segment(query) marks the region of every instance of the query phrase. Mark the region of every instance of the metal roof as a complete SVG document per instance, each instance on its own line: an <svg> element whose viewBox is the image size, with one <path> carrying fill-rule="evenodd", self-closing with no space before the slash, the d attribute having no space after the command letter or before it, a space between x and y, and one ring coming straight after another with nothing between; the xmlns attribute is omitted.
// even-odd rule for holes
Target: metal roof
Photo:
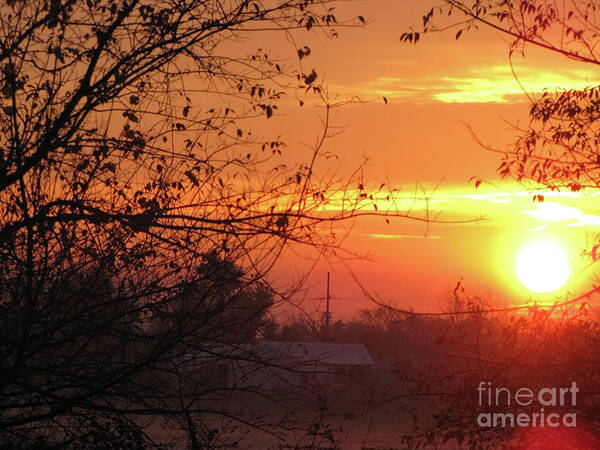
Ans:
<svg viewBox="0 0 600 450"><path fill-rule="evenodd" d="M307 363L317 363L335 365L373 365L373 361L366 348L363 343L316 343L261 341L255 344L257 348L257 352L267 356L290 359L296 362Z"/></svg>
<svg viewBox="0 0 600 450"><path fill-rule="evenodd" d="M240 361L277 364L317 364L340 365L373 365L373 361L363 343L320 343L265 341L259 341L251 344L223 345L208 345L204 351L200 350L194 353L187 353L180 361L185 364L201 361L218 363L222 361Z"/></svg>

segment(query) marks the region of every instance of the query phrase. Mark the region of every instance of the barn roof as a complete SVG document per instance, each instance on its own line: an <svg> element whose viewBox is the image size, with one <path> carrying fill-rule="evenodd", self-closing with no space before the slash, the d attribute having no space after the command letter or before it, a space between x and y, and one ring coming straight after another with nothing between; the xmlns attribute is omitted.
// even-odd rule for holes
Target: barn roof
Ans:
<svg viewBox="0 0 600 450"><path fill-rule="evenodd" d="M358 343L316 343L261 341L256 344L258 353L291 360L302 363L317 363L335 365L372 365L373 361L364 344Z"/></svg>
<svg viewBox="0 0 600 450"><path fill-rule="evenodd" d="M184 365L197 363L202 360L204 364L210 362L218 363L222 361L245 361L249 363L255 362L277 364L310 364L349 365L362 366L373 365L373 361L363 343L316 343L294 342L260 341L250 344L226 345L209 345L205 351L200 350L192 354L186 354L181 361Z"/></svg>

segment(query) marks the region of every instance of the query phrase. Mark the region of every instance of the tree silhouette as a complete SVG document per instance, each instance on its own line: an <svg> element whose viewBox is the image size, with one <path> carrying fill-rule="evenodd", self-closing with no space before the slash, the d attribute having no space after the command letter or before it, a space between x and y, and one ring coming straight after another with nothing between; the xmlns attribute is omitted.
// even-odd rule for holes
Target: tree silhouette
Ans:
<svg viewBox="0 0 600 450"><path fill-rule="evenodd" d="M192 283L184 287L182 294L175 300L162 306L166 309L155 311L158 327L168 330L173 326L180 328L185 327L186 322L189 327L201 329L197 334L205 341L209 335L231 342L247 343L254 341L266 317L267 310L273 305L273 294L265 283L244 281L244 272L230 261L222 259L215 251L205 256L205 262L198 267L199 278Z"/></svg>
<svg viewBox="0 0 600 450"><path fill-rule="evenodd" d="M263 429L283 428L284 421L269 422L237 405L200 402L216 390L232 399L238 393L198 384L192 393L180 387L182 374L178 363L199 350L227 361L241 341L252 340L276 294L267 287L265 277L286 245L307 245L323 253L336 249L337 242L321 232L324 225L361 215L364 203L374 209L364 190L347 188L355 181L314 177L322 160L331 104L325 103L325 130L317 146L296 164L283 165L279 157L287 148L280 138L257 139L251 134L249 119L270 120L285 92L299 88L309 94L323 95L316 70L303 71L310 48L291 48L296 61L274 59L266 49L245 52L234 46L255 33L284 33L292 42L294 33L318 30L335 36L335 27L358 25L366 21L362 17L338 22L328 0L234 1L210 0L148 1L136 0L12 0L0 6L0 258L1 360L0 423L2 446L29 447L34 442L78 448L113 437L116 446L148 445L147 422L180 424L191 447L202 446L201 429L214 445L216 432L201 420L208 412ZM332 198L341 201L342 206L330 211L324 207Z"/></svg>

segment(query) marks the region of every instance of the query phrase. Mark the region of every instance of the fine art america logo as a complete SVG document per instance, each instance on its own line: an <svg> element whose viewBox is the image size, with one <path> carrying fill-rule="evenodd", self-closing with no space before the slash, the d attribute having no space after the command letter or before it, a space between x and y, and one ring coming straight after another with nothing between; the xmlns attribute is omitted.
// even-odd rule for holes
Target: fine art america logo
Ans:
<svg viewBox="0 0 600 450"><path fill-rule="evenodd" d="M517 413L509 412L484 412L478 415L477 422L480 427L546 427L576 427L576 414L571 412L562 414L552 411L557 407L576 407L576 395L579 390L575 381L571 383L571 387L547 388L540 389L536 392L528 388L521 387L512 393L510 389L503 387L492 387L492 383L481 381L477 389L480 407L499 409L509 408L514 410L519 407L535 408L539 404L539 409L534 413L524 412Z"/></svg>

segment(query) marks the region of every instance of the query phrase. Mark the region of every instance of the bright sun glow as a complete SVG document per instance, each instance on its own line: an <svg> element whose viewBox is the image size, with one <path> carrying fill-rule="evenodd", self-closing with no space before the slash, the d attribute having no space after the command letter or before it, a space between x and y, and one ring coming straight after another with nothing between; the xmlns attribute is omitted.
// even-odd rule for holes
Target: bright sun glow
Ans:
<svg viewBox="0 0 600 450"><path fill-rule="evenodd" d="M546 293L554 291L564 286L568 279L570 274L570 269L567 257L561 248L553 244L546 242L539 242L530 244L523 248L517 257L515 264L516 273L522 284L530 290L537 293Z"/></svg>

